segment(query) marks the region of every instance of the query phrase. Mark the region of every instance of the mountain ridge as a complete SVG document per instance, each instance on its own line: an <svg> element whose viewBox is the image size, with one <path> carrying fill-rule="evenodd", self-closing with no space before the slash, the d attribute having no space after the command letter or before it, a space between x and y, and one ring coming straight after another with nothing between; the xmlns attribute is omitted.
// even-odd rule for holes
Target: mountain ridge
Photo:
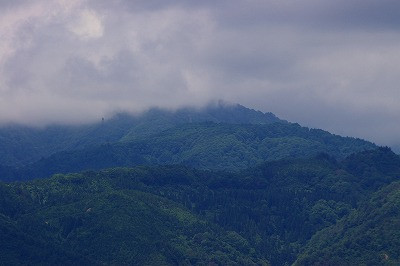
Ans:
<svg viewBox="0 0 400 266"><path fill-rule="evenodd" d="M287 121L281 120L271 113L264 113L250 109L238 104L234 105L226 104L222 102L218 102L199 109L193 108L184 108L173 111L157 108L153 108L138 115L134 115L127 113L120 113L115 115L110 119L91 124L70 126L64 125L52 125L42 128L36 128L27 126L15 125L11 125L0 127L0 165L19 167L33 162L57 152L72 150L79 148L108 143L118 142L123 139L126 141L133 137L146 136L162 131L180 124L205 121L235 123L248 123L265 124L279 122L285 123Z"/></svg>
<svg viewBox="0 0 400 266"><path fill-rule="evenodd" d="M103 144L77 150L63 151L41 159L34 163L18 169L10 167L0 167L0 171L17 179L26 179L51 176L52 174L74 172L86 170L97 170L110 167L130 167L138 165L148 165L181 164L201 169L238 171L265 162L285 158L293 158L310 157L322 152L328 153L338 159L342 159L352 153L375 148L374 144L358 139L341 137L322 130L309 129L292 123L276 123L260 125L254 124L232 124L206 122L200 123L182 124L148 136L137 137L129 141Z"/></svg>

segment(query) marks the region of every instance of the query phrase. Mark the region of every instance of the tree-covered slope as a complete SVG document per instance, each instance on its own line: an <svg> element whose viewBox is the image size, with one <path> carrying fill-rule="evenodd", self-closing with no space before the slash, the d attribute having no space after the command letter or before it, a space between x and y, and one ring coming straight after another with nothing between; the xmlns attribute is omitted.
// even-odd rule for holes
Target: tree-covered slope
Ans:
<svg viewBox="0 0 400 266"><path fill-rule="evenodd" d="M213 123L209 122L197 124L186 124L174 127L156 134L139 137L132 141L100 145L78 150L61 152L40 160L17 171L8 170L9 175L4 175L1 180L25 179L50 176L52 174L74 172L91 169L99 169L113 167L144 165L181 164L201 169L225 170L234 171L254 166L265 161L271 161L284 158L306 158L322 152L328 153L339 159L343 158L351 153L375 148L375 144L359 139L341 137L322 130L310 129L289 123L277 123L261 125Z"/></svg>
<svg viewBox="0 0 400 266"><path fill-rule="evenodd" d="M316 234L307 245L304 252L300 255L295 265L400 265L400 193L400 182L395 182L375 193L369 200L364 202L361 206L336 224L321 231Z"/></svg>
<svg viewBox="0 0 400 266"><path fill-rule="evenodd" d="M3 205L0 215L0 229L2 233L0 248L0 254L3 254L1 264L8 265L26 264L43 265L75 265L79 264L104 265L207 265L211 264L222 265L262 265L267 262L259 258L246 240L236 232L225 232L219 227L199 218L180 204L153 194L133 189L125 189L115 186L109 176L105 178L98 176L92 179L90 175L73 174L30 183L1 185L3 190L2 201L14 202L11 206Z"/></svg>
<svg viewBox="0 0 400 266"><path fill-rule="evenodd" d="M50 176L56 173L66 173L92 169L96 170L111 167L118 167L142 165L181 164L202 169L235 171L256 165L263 162L286 158L305 158L321 152L328 153L339 159L355 152L376 148L375 144L362 140L334 135L322 130L308 128L281 120L270 113L264 113L246 108L240 105L225 105L220 103L202 109L186 108L175 111L152 109L138 116L120 114L97 124L77 126L52 126L41 129L13 126L0 129L0 180L19 180Z"/></svg>
<svg viewBox="0 0 400 266"><path fill-rule="evenodd" d="M269 260L272 265L292 264L311 237L321 230L337 223L371 198L372 193L400 179L399 157L385 147L372 151L362 152L347 158L342 162L324 153L310 159L285 159L266 163L237 173L202 171L180 166L117 168L79 174L57 175L51 178L19 183L4 184L1 213L16 224L18 230L32 237L52 244L54 248L63 247L62 252L91 260L97 258L109 262L117 255L126 259L140 249L135 240L151 246L156 242L160 252L156 257L163 261L187 261L192 254L199 263L212 259L224 265L228 262ZM105 241L117 242L117 248L107 247L116 253L107 253L99 246L89 246L91 242L101 243ZM152 259L153 249L149 248L143 261ZM372 174L366 178L363 169L370 169ZM354 165L364 165L355 172ZM125 241L131 249L121 246ZM370 158L385 158L376 161ZM157 239L166 240L159 243ZM96 257L97 252L103 253Z"/></svg>
<svg viewBox="0 0 400 266"><path fill-rule="evenodd" d="M43 128L35 128L26 126L12 125L3 125L0 129L0 165L19 166L34 162L42 157L47 157L57 152L79 149L104 143L113 143L122 140L128 140L150 135L178 125L186 123L210 121L218 123L233 123L264 124L278 122L286 122L277 118L271 113L264 113L247 108L240 105L229 105L222 103L212 104L200 109L190 108L184 108L173 111L157 109L155 108L138 115L122 114L118 114L111 118L103 120L99 116L99 122L91 124L71 126L61 125L53 125Z"/></svg>

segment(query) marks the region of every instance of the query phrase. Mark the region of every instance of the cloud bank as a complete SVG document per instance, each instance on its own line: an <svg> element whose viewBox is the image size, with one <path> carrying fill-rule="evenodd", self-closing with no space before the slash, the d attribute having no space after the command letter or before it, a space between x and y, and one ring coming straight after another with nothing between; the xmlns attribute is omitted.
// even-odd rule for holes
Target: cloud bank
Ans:
<svg viewBox="0 0 400 266"><path fill-rule="evenodd" d="M32 124L63 123L85 123L122 110L138 112L153 106L172 108L190 105L200 106L212 100L222 99L265 111L273 112L282 118L312 127L322 128L339 134L361 137L386 145L400 143L400 91L398 87L400 68L400 1L340 0L336 1L320 0L238 0L204 1L128 0L108 1L104 0L0 1L0 123L12 122Z"/></svg>

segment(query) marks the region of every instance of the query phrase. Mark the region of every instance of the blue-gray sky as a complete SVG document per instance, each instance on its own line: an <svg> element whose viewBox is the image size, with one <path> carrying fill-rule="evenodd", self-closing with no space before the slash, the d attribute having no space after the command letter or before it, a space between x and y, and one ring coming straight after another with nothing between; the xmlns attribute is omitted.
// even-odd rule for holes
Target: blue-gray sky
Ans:
<svg viewBox="0 0 400 266"><path fill-rule="evenodd" d="M282 118L308 126L325 129L338 134L364 138L382 145L400 144L400 1L382 0L227 0L223 1L109 0L0 0L0 123L13 122L35 124L89 122L122 110L137 112L153 106L172 108L190 105L200 106L212 100L221 99L264 111L270 111Z"/></svg>

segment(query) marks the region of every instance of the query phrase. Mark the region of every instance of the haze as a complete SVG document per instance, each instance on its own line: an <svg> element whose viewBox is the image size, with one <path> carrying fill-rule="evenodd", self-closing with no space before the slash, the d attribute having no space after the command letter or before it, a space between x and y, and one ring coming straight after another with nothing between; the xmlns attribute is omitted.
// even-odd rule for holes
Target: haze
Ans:
<svg viewBox="0 0 400 266"><path fill-rule="evenodd" d="M138 112L154 106L169 108L185 106L201 106L213 100L219 99L274 113L281 118L307 126L321 128L341 135L365 138L383 146L400 144L400 98L398 85L400 81L400 2L384 0L325 0L294 0L188 1L144 0L140 1L72 0L0 1L0 120L2 124L13 122L34 125L54 123L82 123L94 121L119 111Z"/></svg>

